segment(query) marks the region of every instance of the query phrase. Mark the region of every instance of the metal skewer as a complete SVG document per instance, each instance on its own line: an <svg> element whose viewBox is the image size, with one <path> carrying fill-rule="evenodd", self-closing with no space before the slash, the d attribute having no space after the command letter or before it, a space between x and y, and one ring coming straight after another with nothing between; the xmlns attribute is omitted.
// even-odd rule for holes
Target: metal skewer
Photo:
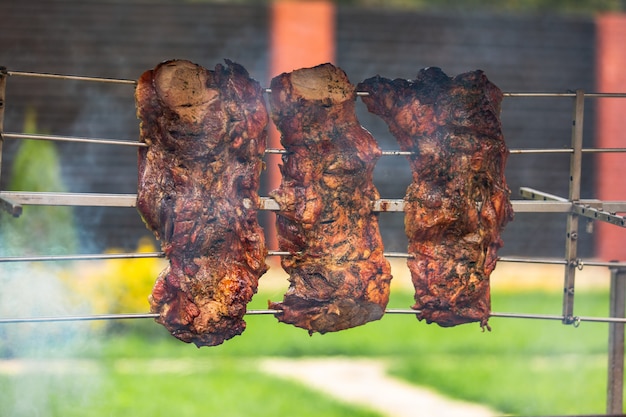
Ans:
<svg viewBox="0 0 626 417"><path fill-rule="evenodd" d="M108 145L115 145L135 147L148 147L149 145L143 142L130 140L66 136L60 135L53 135L33 134L9 132L4 132L1 136L5 139L25 139L82 143L90 143ZM569 154L573 153L573 148L542 148L538 149L510 149L509 154L554 154L556 153ZM581 150L584 153L622 153L626 152L626 148L585 148ZM397 150L382 150L382 156L409 156L414 154L414 152ZM265 154L286 154L287 150L279 148L269 148L265 150Z"/></svg>
<svg viewBox="0 0 626 417"><path fill-rule="evenodd" d="M147 147L148 145L142 142L126 140L107 139L95 138L77 137L54 135L31 134L15 133L2 133L3 138L8 139L30 139L35 140L58 141L70 142L103 144L108 145L116 145L140 147Z"/></svg>
<svg viewBox="0 0 626 417"><path fill-rule="evenodd" d="M71 316L56 316L34 317L0 318L0 325L5 324L34 323L68 322L85 321L116 320L159 318L159 313L128 313L124 314L79 315ZM498 318L512 318L546 320L563 321L564 316L558 315L492 312L489 317ZM612 317L595 317L576 316L573 317L576 327L582 322L611 323L626 323L626 318ZM384 314L395 315L415 315L420 313L420 310L404 309L386 309ZM264 310L248 310L245 315L272 315L281 314L281 310L276 310L266 309Z"/></svg>
<svg viewBox="0 0 626 417"><path fill-rule="evenodd" d="M121 84L136 85L137 82L134 80L122 79L118 79L98 77L79 76L71 75L53 74L47 73L25 72L19 71L7 71L7 75L13 76L32 77L41 78L62 79L69 80L86 81L93 82L112 83Z"/></svg>
<svg viewBox="0 0 626 417"><path fill-rule="evenodd" d="M46 73L15 71L5 71L8 76L16 76L40 78L60 79L82 81L121 84L136 86L137 80L108 78L104 77L96 77L69 75ZM576 97L576 92L503 92L504 97L548 98L567 97ZM597 98L622 98L626 97L626 93L584 93L584 97ZM356 96L368 96L370 92L362 91L357 91ZM271 88L263 88L264 93L271 93Z"/></svg>
<svg viewBox="0 0 626 417"><path fill-rule="evenodd" d="M22 256L0 257L0 263L23 262L71 261L100 260L136 259L157 258L165 258L164 252L130 252L128 253L100 254L81 254L59 255ZM412 256L407 253L397 252L385 252L383 256L393 258L409 258ZM292 254L286 251L268 250L268 256L291 256Z"/></svg>
<svg viewBox="0 0 626 417"><path fill-rule="evenodd" d="M77 206L124 207L136 207L136 194L83 193L41 192L19 191L0 191L0 199L7 200L19 205L44 205ZM568 201L542 201L512 200L511 203L515 212L536 212L567 213L572 210L573 203ZM379 199L373 202L372 211L387 212L402 212L405 208L405 203L403 199ZM279 207L275 200L269 197L260 197L260 210L277 211Z"/></svg>

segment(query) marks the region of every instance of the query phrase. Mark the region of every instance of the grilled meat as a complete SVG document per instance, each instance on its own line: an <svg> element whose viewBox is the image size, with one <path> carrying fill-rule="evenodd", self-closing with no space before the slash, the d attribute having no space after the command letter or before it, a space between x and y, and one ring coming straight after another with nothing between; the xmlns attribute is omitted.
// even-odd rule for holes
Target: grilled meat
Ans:
<svg viewBox="0 0 626 417"><path fill-rule="evenodd" d="M405 229L409 242L408 252L413 257L407 260L415 290L415 309L419 310L418 318L445 326L477 321L485 329L490 313L490 275L496 265L498 249L502 246L501 232L513 216L504 172L508 151L503 138L499 117L502 92L480 71L468 72L451 79L437 67L420 70L415 80L390 80L377 76L360 83L357 88L370 94L362 98L369 111L380 116L388 125L403 151L414 152L408 157L414 179L406 191Z"/></svg>
<svg viewBox="0 0 626 417"><path fill-rule="evenodd" d="M390 267L383 255L383 246L376 215L372 211L372 201L380 197L373 183L373 170L381 152L372 136L359 124L355 112L356 90L342 70L329 63L278 75L272 80L270 102L272 118L281 133L281 142L286 150L281 167L282 179L280 187L270 193L281 209L277 212L277 228L280 249L291 253L282 259L282 265L290 277L290 286L281 303L269 302L269 308L281 310L276 316L281 321L315 332L323 333L350 328L381 318L389 299Z"/></svg>
<svg viewBox="0 0 626 417"><path fill-rule="evenodd" d="M266 250L263 232L257 221L259 176L262 168L268 118L262 90L242 66L229 61L210 71L188 61L176 60L163 63L141 75L136 90L137 115L141 121L140 129L141 141L149 145L139 149L137 207L147 226L161 242L161 246L170 264L159 276L150 297L151 312L160 314L157 320L179 339L200 346L218 345L244 331L246 306L257 289L258 279L267 269L265 262Z"/></svg>

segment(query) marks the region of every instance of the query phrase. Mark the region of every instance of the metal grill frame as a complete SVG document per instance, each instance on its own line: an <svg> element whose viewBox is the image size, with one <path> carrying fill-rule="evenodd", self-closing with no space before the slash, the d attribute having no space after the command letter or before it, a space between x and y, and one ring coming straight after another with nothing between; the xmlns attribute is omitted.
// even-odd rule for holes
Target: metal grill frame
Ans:
<svg viewBox="0 0 626 417"><path fill-rule="evenodd" d="M577 251L580 217L609 223L619 227L626 227L626 218L616 213L626 213L626 201L581 200L582 154L587 153L626 153L626 148L583 148L584 107L586 99L603 98L626 98L626 93L586 93L582 89L571 92L504 92L504 98L568 98L572 100L572 128L570 148L510 149L510 154L533 154L570 153L570 179L568 197L563 197L524 187L520 189L521 200L512 200L513 212L542 213L562 213L567 215L564 259L551 259L512 257L499 257L497 262L503 262L564 265L562 315L550 315L492 312L491 317L531 319L560 321L564 324L576 326L582 322L603 322L609 324L608 359L607 414L621 414L623 406L624 359L626 312L626 261L614 262L602 262L579 259ZM106 207L136 207L136 194L76 193L9 191L0 190L0 208L17 218L21 215L23 205L90 206ZM118 146L145 147L146 143L130 140L31 134L4 131L5 94L8 77L15 76L116 84L137 85L134 80L30 72L10 71L0 66L0 175L2 164L2 147L5 139L26 139L88 143ZM574 315L575 273L584 266L598 266L610 268L610 317L584 317ZM120 253L0 257L0 263L147 258L164 258L163 252L146 253ZM158 314L140 313L136 314L110 314L79 316L0 318L0 325L40 322L57 322L157 318ZM404 212L404 201L400 199L381 199L373 202L373 210L381 212ZM262 197L260 209L276 211L279 207L274 200L268 197ZM386 314L415 314L419 311L410 309L387 309ZM276 310L247 310L247 315L274 315ZM409 258L409 253L385 252L386 257ZM383 151L383 155L394 156L407 155L411 152ZM288 256L289 252L269 251L268 256ZM283 154L283 149L267 149L266 154ZM360 96L367 95L366 91L356 93ZM267 87L264 92L272 92Z"/></svg>

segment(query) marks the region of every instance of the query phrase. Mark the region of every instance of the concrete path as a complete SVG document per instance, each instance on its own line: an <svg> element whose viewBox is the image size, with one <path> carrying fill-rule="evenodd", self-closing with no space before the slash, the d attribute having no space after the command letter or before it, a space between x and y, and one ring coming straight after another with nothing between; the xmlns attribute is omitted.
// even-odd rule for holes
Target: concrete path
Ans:
<svg viewBox="0 0 626 417"><path fill-rule="evenodd" d="M277 376L297 381L311 388L318 390L344 402L364 406L388 417L492 417L500 414L485 406L449 399L428 388L418 387L387 375L385 371L386 366L383 361L368 359L334 358L310 359L293 359L274 358L262 360L260 366L264 372Z"/></svg>

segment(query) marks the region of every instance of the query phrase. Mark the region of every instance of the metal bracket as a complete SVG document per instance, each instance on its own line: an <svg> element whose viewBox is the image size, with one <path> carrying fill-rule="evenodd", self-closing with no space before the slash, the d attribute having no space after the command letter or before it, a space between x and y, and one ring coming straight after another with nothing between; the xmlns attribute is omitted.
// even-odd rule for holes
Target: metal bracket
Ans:
<svg viewBox="0 0 626 417"><path fill-rule="evenodd" d="M530 200L537 200L558 203L559 206L566 202L571 206L568 212L589 218L589 219L602 221L622 227L626 227L626 217L615 214L618 212L626 212L626 201L603 201L592 199L586 200L570 201L566 198L547 193L527 187L520 187L520 195L524 198Z"/></svg>
<svg viewBox="0 0 626 417"><path fill-rule="evenodd" d="M14 217L19 217L22 213L22 205L16 203L9 199L3 198L5 197L0 197L0 209L4 210L10 214Z"/></svg>
<svg viewBox="0 0 626 417"><path fill-rule="evenodd" d="M573 203L572 212L591 219L603 221L612 224L623 227L626 227L626 217L622 216L595 208L588 205L583 204L579 203Z"/></svg>

